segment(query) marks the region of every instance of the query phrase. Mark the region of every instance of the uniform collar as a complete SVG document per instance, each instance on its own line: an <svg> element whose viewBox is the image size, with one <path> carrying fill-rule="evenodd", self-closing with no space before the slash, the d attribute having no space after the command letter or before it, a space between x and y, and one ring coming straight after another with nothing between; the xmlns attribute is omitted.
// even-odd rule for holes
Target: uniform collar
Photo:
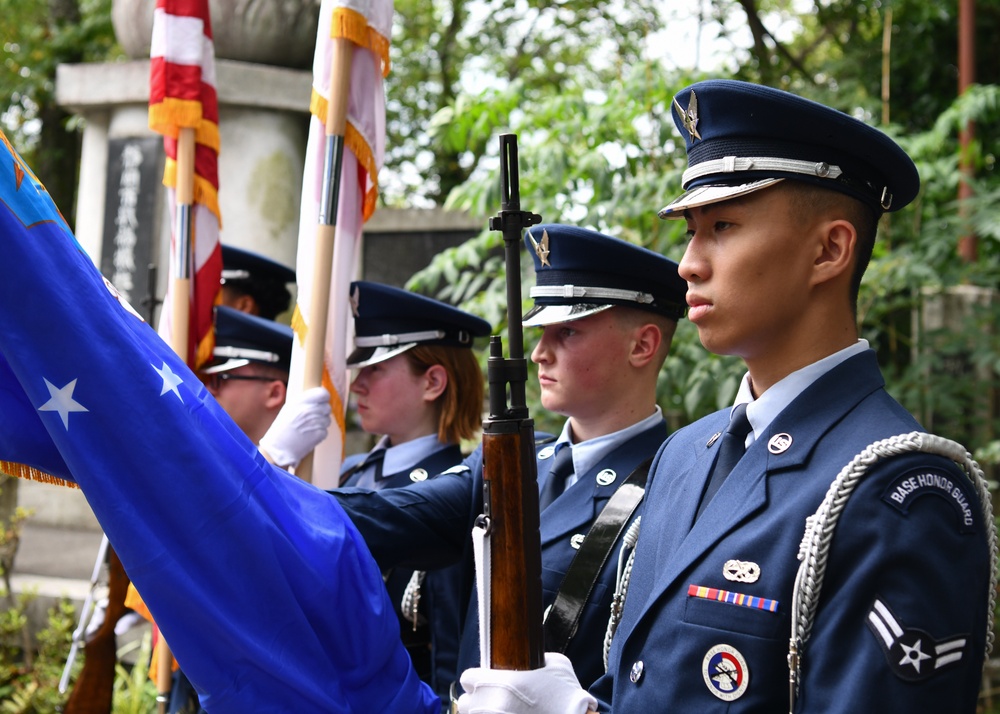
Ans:
<svg viewBox="0 0 1000 714"><path fill-rule="evenodd" d="M381 473L391 475L412 467L437 452L450 446L439 441L436 434L429 434L395 446L389 446L387 437L381 437L375 448L385 448L385 454Z"/></svg>
<svg viewBox="0 0 1000 714"><path fill-rule="evenodd" d="M748 445L758 438L784 409L809 386L835 367L848 359L869 349L868 340L859 339L856 343L802 368L788 375L765 391L759 398L754 399L749 379L749 373L744 374L733 407L743 403L748 404L747 415L753 430L752 437L748 437Z"/></svg>
<svg viewBox="0 0 1000 714"><path fill-rule="evenodd" d="M572 456L574 467L574 475L567 479L567 488L575 482L580 475L587 473L593 468L613 450L638 434L659 424L662 420L662 409L657 405L652 415L638 422L618 431L590 439L577 444L573 443L569 420L565 422L561 433L555 443L555 448L559 449L561 444L571 444L573 448Z"/></svg>

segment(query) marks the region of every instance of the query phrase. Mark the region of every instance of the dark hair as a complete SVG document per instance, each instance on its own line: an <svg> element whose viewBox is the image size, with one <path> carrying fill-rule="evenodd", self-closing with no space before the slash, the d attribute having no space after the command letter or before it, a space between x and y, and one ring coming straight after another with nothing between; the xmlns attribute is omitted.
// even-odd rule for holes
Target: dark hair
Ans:
<svg viewBox="0 0 1000 714"><path fill-rule="evenodd" d="M249 295L256 302L259 316L272 321L281 313L289 309L291 301L291 293L285 285L274 281L248 279L250 280L227 280L223 288L232 290L238 295Z"/></svg>
<svg viewBox="0 0 1000 714"><path fill-rule="evenodd" d="M874 248L880 216L878 212L867 204L848 195L805 182L786 179L784 183L790 191L792 209L796 212L807 212L813 214L828 211L839 211L845 219L853 225L857 234L854 265L851 277L849 298L852 310L856 317L859 291L863 276L869 264Z"/></svg>

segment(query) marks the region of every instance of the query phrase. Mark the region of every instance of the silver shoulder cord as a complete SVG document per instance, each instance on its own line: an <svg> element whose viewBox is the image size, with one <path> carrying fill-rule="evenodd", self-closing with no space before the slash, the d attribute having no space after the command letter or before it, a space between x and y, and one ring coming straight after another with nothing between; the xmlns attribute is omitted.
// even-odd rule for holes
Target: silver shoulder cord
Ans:
<svg viewBox="0 0 1000 714"><path fill-rule="evenodd" d="M939 436L918 432L910 432L872 443L842 469L832 483L823 501L815 513L807 518L805 532L800 545L798 557L800 561L793 594L791 632L788 657L789 677L789 713L794 711L795 700L801 685L800 678L804 647L809 638L816 613L833 535L840 516L852 492L867 470L882 459L909 452L919 451L943 456L951 459L961 466L978 492L991 560L991 572L988 602L988 622L992 624L996 595L998 546L996 524L994 519L990 495L982 470L962 445ZM987 658L992 650L994 637L992 626L987 626L986 649Z"/></svg>
<svg viewBox="0 0 1000 714"><path fill-rule="evenodd" d="M400 605L402 615L406 621L412 623L413 632L417 631L419 623L419 607L422 591L422 585L426 575L426 571L414 571L404 590Z"/></svg>
<svg viewBox="0 0 1000 714"><path fill-rule="evenodd" d="M611 607L611 613L603 645L603 660L605 673L608 667L609 655L612 640L622 615L622 611L629 584L630 577L635 556L635 546L639 535L641 516L636 518L625 533L619 555L615 590Z"/></svg>

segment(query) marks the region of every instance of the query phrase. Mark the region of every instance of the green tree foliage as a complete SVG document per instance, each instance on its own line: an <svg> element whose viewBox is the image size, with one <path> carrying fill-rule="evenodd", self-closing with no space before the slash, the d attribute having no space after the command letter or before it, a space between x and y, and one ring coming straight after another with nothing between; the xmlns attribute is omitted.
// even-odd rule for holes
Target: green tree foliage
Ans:
<svg viewBox="0 0 1000 714"><path fill-rule="evenodd" d="M659 27L658 2L643 0L623 4L606 0L564 0L556 4L544 0L396 0L391 73L387 81L388 166L400 182L386 186L386 203L442 202L452 189L466 180L487 148L481 131L464 144L443 143L433 128L461 110L455 103L465 93L506 87L518 82L522 104L545 98L583 75L613 79L620 68L638 61L648 32Z"/></svg>
<svg viewBox="0 0 1000 714"><path fill-rule="evenodd" d="M863 285L860 308L864 334L878 350L892 392L931 429L965 444L984 460L995 463L996 441L1000 435L1000 413L996 405L1000 380L1000 305L995 290L1000 280L1000 244L997 227L1000 223L1000 180L995 169L995 148L979 142L972 144L970 160L979 173L972 180L975 195L961 206L956 198L961 177L957 134L970 120L978 125L995 125L1000 118L1000 85L976 86L944 110L929 130L899 138L916 162L922 178L922 192L915 204L883 220L882 237ZM958 237L974 231L979 248L976 262L960 260L956 248Z"/></svg>
<svg viewBox="0 0 1000 714"><path fill-rule="evenodd" d="M519 82L475 97L464 95L457 99L449 121L438 124L438 136L443 145L459 146L474 142L485 144L486 151L467 182L452 192L447 203L483 218L499 210L498 127L507 127L519 136L521 209L541 214L544 222L570 222L592 227L680 259L686 238L683 222L659 220L654 213L680 190L680 175L686 163L683 146L675 133L669 110L673 95L694 77L668 73L659 62L649 61L623 67L614 81L584 77L565 83L561 90L526 107L519 102L523 92ZM505 293L500 234L485 231L465 245L438 255L429 267L415 277L410 286L475 309L495 325L504 325ZM660 403L676 427L731 400L739 379L739 362L707 354L698 344L696 330L682 323L658 389ZM524 295L534 279L529 257L522 257ZM537 331L525 331L526 352L533 346ZM553 429L557 423L538 411L541 426ZM534 397L535 379L529 379L529 396Z"/></svg>
<svg viewBox="0 0 1000 714"><path fill-rule="evenodd" d="M908 126L887 126L916 160L923 180L921 195L911 207L884 220L878 247L861 294L862 333L878 349L892 392L934 429L988 455L1000 426L995 406L969 406L996 388L1000 349L994 325L1000 324L994 303L974 303L942 328L916 329L932 295L958 285L996 286L998 275L998 213L995 144L985 130L969 149L976 195L960 211L955 199L960 178L957 131L969 123L992 129L998 124L998 88L992 85L977 87L958 100L953 93L935 96L933 122L908 121L905 111L896 113ZM497 133L508 129L519 134L522 208L542 214L544 221L565 221L593 227L680 259L683 251L683 226L655 218L655 211L680 191L680 174L686 162L669 114L670 99L679 88L702 77L651 61L620 67L615 77L580 74L544 95L537 87L532 102L522 100L528 90L520 83L461 94L433 122L434 140L444 147L485 146L465 183L452 190L446 205L465 209L484 219L499 208ZM882 38L879 8L871 9L843 29L819 27L812 18L802 18L800 33L762 58L753 53L776 43L768 32L749 52L734 75L761 81L760 64L788 67L773 84L811 96L871 121L880 108L876 70L848 73L848 56L880 58ZM682 322L659 386L659 401L675 427L726 404L732 398L742 368L738 361L709 355L699 345L695 329ZM503 323L505 304L499 234L484 232L465 245L443 254L412 280L412 287L463 303L496 324ZM973 229L979 236L980 256L974 264L962 263L956 252L957 237ZM522 285L533 284L528 257L522 259ZM772 19L781 8L775 5L759 20L762 25ZM912 56L926 65L934 58ZM525 332L529 350L534 331ZM866 80L875 72L874 89Z"/></svg>
<svg viewBox="0 0 1000 714"><path fill-rule="evenodd" d="M0 118L0 124L44 184L67 219L73 221L79 156L78 134L71 116L55 103L55 79L57 64L102 60L118 55L110 19L111 0L0 0L0 35L2 39L4 72L0 72L0 95L5 101Z"/></svg>

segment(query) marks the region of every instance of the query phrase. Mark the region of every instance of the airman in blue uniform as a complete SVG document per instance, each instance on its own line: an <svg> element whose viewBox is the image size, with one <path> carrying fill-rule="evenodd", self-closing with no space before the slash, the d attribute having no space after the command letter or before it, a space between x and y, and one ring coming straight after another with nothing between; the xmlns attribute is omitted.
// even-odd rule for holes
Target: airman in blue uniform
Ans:
<svg viewBox="0 0 1000 714"><path fill-rule="evenodd" d="M475 339L490 335L489 322L442 302L406 290L367 281L352 283L350 300L354 311L355 349L348 357L347 366L356 372L350 388L362 429L381 438L371 451L346 458L341 471L341 484L381 491L420 482L461 462L464 456L459 441L473 437L478 427L483 400L482 374L471 348ZM421 678L443 693L454 676L458 630L464 602L455 602L455 593L462 591L465 574L457 567L424 574L402 567L387 567L384 572L387 588L400 620L402 638ZM439 685L442 668L447 674Z"/></svg>
<svg viewBox="0 0 1000 714"><path fill-rule="evenodd" d="M558 645L573 661L582 677L597 678L603 671L603 648L617 572L617 538L604 545L605 560L584 566L584 583L564 584L565 577L591 527L622 484L637 470L644 480L645 466L668 433L654 394L656 381L683 307L684 284L678 277L676 263L628 242L582 228L553 224L532 227L524 236L538 278L531 292L535 307L524 316L523 324L543 331L530 359L537 364L542 406L567 418L560 435L541 439L536 447L541 509L543 603L548 608L569 587L584 605L574 637L562 637ZM462 592L454 598L472 604L462 626L458 671L479 662L478 628L473 589L470 531L483 506L481 450L477 450L461 465L424 482L406 488L375 492L345 489L334 493L363 534L376 559L384 566L402 564L425 570L458 563L465 573ZM631 522L631 508L622 516Z"/></svg>
<svg viewBox="0 0 1000 714"><path fill-rule="evenodd" d="M273 320L290 308L291 294L287 285L296 281L294 270L263 255L229 244L222 244L223 269L221 275L222 292L221 304L239 311Z"/></svg>
<svg viewBox="0 0 1000 714"><path fill-rule="evenodd" d="M480 426L483 403L483 375L472 349L476 339L491 334L489 322L440 301L407 290L368 281L352 282L349 297L354 319L354 349L345 362L355 373L350 389L355 412L364 432L380 437L370 452L349 456L341 466L340 485L363 488L373 493L390 493L404 486L421 482L463 461L461 442L474 438ZM441 569L431 573L415 573L412 567L401 566L399 559L382 561L385 583L400 620L400 633L419 676L445 696L455 675L459 626L464 614L465 600L456 601L456 593L467 592L469 575L461 568ZM325 428L317 433L296 426L313 419L330 418L329 393L320 388L303 393L318 392L320 399L289 404L261 444L263 449L280 463L296 463L325 437ZM420 539L416 532L402 536L407 542Z"/></svg>
<svg viewBox="0 0 1000 714"><path fill-rule="evenodd" d="M686 219L689 241L679 272L687 282L688 315L709 351L739 355L749 368L734 406L700 420L669 437L654 462L623 616L612 644L608 674L587 692L575 684L562 658L547 654L544 669L530 673L469 670L460 711L520 711L545 712L845 712L975 712L992 615L994 526L982 486L952 459L929 453L896 435L922 431L916 420L886 393L874 352L857 336L856 303L860 279L871 254L879 217L912 201L919 189L918 173L909 157L887 136L850 116L775 89L734 81L706 81L680 91L673 105L674 120L687 144L689 163L683 181L686 193L661 211L661 217ZM828 536L826 554L797 579L802 534L840 471L874 441L891 438L892 457L869 459L852 492L808 525ZM795 609L804 592L815 599L813 608ZM736 453L728 478L719 464ZM793 656L788 656L793 623L797 634Z"/></svg>

